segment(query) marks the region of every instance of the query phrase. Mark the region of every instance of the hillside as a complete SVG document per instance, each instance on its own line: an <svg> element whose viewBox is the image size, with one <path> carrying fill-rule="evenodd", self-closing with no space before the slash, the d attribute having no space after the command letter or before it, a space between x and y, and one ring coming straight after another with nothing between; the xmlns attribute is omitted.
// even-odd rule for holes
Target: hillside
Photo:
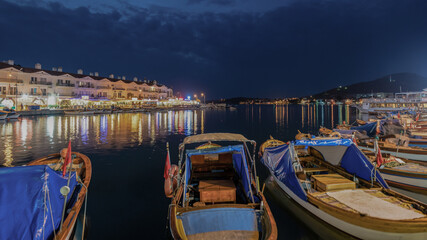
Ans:
<svg viewBox="0 0 427 240"><path fill-rule="evenodd" d="M313 95L314 98L322 99L332 99L330 98L341 99L354 97L358 94L366 94L379 92L392 93L400 92L401 89L403 92L410 91L419 91L427 87L427 78L413 73L396 73L379 78L372 81L362 82L350 85L332 89Z"/></svg>

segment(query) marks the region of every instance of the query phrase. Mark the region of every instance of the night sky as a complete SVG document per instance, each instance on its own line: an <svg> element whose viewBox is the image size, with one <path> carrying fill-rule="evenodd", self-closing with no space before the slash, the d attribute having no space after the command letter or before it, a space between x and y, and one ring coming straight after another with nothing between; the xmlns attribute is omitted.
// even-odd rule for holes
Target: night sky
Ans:
<svg viewBox="0 0 427 240"><path fill-rule="evenodd" d="M14 59L16 64L33 68L38 61L45 68L62 66L64 71L75 72L81 67L85 73L98 72L103 76L113 74L131 79L135 76L157 81L172 87L183 95L205 92L208 99L226 98L239 96L256 97L284 97L308 95L342 85L375 79L392 73L411 72L427 76L427 1L423 0L287 0L129 0L78 0L74 1L34 0L24 0L8 1L0 0L0 60Z"/></svg>

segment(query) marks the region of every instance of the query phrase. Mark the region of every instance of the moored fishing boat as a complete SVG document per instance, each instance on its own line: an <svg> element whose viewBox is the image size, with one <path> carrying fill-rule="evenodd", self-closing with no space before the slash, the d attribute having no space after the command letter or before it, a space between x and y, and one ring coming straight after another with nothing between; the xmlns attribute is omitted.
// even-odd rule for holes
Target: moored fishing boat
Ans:
<svg viewBox="0 0 427 240"><path fill-rule="evenodd" d="M380 142L381 151L384 153L387 153L396 157L400 158L404 158L410 160L418 161L423 162L427 162L427 149L423 148L404 146L399 146L393 145L389 143L384 142ZM374 146L373 142L358 141L358 145L360 149L367 150L372 151L370 152L375 152Z"/></svg>
<svg viewBox="0 0 427 240"><path fill-rule="evenodd" d="M5 168L0 168L0 212L0 239L54 239L63 240L72 239L76 225L76 221L79 213L87 196L87 188L91 180L92 170L90 159L83 154L75 152L71 153L71 148L69 144L70 154L67 154L68 149L64 149L61 153L54 154L35 160L24 166Z"/></svg>
<svg viewBox="0 0 427 240"><path fill-rule="evenodd" d="M269 170L274 180L288 197L303 211L308 212L316 218L351 236L362 239L427 239L427 205L423 203L400 194L390 189L380 174L351 140L347 139L337 140L301 140L289 145L285 144L270 144L270 140L262 144L263 155L261 161Z"/></svg>
<svg viewBox="0 0 427 240"><path fill-rule="evenodd" d="M8 113L4 113L0 111L0 120L6 120L7 114Z"/></svg>
<svg viewBox="0 0 427 240"><path fill-rule="evenodd" d="M179 166L165 167L165 194L173 199L169 209L169 223L171 234L174 239L277 239L277 230L275 221L263 194L256 185L255 154L255 142L247 139L240 134L222 133L211 133L186 137L180 147L180 157ZM251 157L247 144L252 145L254 151ZM230 143L224 147L214 143ZM205 143L195 148L191 146Z"/></svg>
<svg viewBox="0 0 427 240"><path fill-rule="evenodd" d="M389 185L394 187L425 195L427 195L427 163L422 162L410 161L411 160L397 158L389 154L381 153L381 149L377 149L376 154L365 150L364 154L376 165L382 176Z"/></svg>
<svg viewBox="0 0 427 240"><path fill-rule="evenodd" d="M13 111L0 111L0 119L4 120L5 119L18 119L20 116L21 115Z"/></svg>

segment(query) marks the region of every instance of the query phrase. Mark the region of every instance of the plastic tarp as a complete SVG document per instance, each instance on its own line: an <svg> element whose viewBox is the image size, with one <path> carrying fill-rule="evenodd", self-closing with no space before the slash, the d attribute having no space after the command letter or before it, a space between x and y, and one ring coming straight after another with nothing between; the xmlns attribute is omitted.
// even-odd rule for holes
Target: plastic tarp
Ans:
<svg viewBox="0 0 427 240"><path fill-rule="evenodd" d="M360 132L365 131L368 136L371 137L375 137L376 134L377 122L371 122L373 123L368 123L364 125L355 127L351 127L351 130L356 130ZM381 125L380 128L381 130Z"/></svg>
<svg viewBox="0 0 427 240"><path fill-rule="evenodd" d="M191 156L195 155L216 154L231 152L237 152L240 154L233 154L233 164L236 171L241 181L245 191L245 194L248 199L252 199L249 186L250 184L250 177L248 169L247 161L244 153L244 149L243 145L232 145L234 146L229 146L210 149L194 150L187 150L186 166L185 175L185 179L184 196L185 196L188 183L189 183L191 171L190 172L191 166ZM258 199L254 196L255 201L256 203Z"/></svg>
<svg viewBox="0 0 427 240"><path fill-rule="evenodd" d="M295 143L296 147L297 145L310 146L350 146L352 143L353 142L349 139L336 139L332 140L296 140Z"/></svg>
<svg viewBox="0 0 427 240"><path fill-rule="evenodd" d="M258 223L255 211L249 208L215 208L211 209L207 209L194 211L185 212L181 214L178 218L182 220L183 227L187 236L200 233L212 232L221 231L258 231Z"/></svg>
<svg viewBox="0 0 427 240"><path fill-rule="evenodd" d="M284 184L294 193L303 200L307 201L307 196L305 192L299 182L296 176L294 168L292 164L292 159L290 150L288 145L284 144L273 148L265 148L263 156L260 161L268 168L272 171L276 178Z"/></svg>
<svg viewBox="0 0 427 240"><path fill-rule="evenodd" d="M0 168L0 239L31 239L41 240L53 238L53 229L59 229L64 201L64 197L60 194L60 188L67 185L67 177L63 178L61 173L56 172L46 165L38 165L36 166L27 166L8 168ZM75 173L72 173L70 181L70 191L68 198L69 200L77 183ZM54 228L53 227L51 215L53 216Z"/></svg>
<svg viewBox="0 0 427 240"><path fill-rule="evenodd" d="M341 166L348 172L357 176L358 177L371 182L371 177L375 176L377 181L385 188L389 188L388 186L378 171L373 171L374 167L360 150L353 144L349 146L341 161Z"/></svg>

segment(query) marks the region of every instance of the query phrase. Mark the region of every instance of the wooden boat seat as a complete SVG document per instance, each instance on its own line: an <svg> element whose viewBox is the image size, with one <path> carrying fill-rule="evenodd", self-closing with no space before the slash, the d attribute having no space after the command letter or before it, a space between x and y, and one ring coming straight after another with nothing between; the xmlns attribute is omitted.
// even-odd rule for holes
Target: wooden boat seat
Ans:
<svg viewBox="0 0 427 240"><path fill-rule="evenodd" d="M349 189L353 189L357 188L355 182L349 180L338 174L325 174L323 175L315 175L311 176L313 183L314 188L318 191L324 191L339 190Z"/></svg>
<svg viewBox="0 0 427 240"><path fill-rule="evenodd" d="M236 188L232 180L201 180L199 183L200 202L206 203L210 203L214 204L215 203L236 202Z"/></svg>
<svg viewBox="0 0 427 240"><path fill-rule="evenodd" d="M329 171L329 169L324 167L317 167L315 168L303 168L304 172L307 173L321 172L325 172Z"/></svg>
<svg viewBox="0 0 427 240"><path fill-rule="evenodd" d="M190 240L197 240L201 239L208 240L229 239L234 240L242 239L255 240L259 239L259 232L257 231L246 231L231 230L227 231L220 231L201 233L186 236Z"/></svg>

